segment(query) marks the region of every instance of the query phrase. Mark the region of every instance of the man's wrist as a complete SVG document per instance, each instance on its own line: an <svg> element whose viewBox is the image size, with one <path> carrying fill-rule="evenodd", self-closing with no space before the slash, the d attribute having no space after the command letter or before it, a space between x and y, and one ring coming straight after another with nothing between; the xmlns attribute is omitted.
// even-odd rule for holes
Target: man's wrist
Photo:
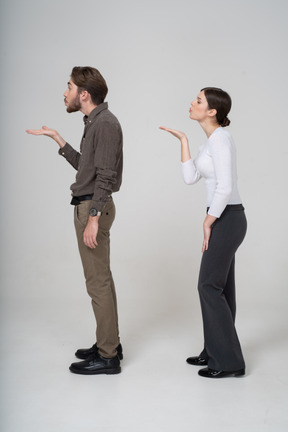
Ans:
<svg viewBox="0 0 288 432"><path fill-rule="evenodd" d="M101 216L102 212L94 208L91 208L89 212L89 215L93 217L100 216Z"/></svg>
<svg viewBox="0 0 288 432"><path fill-rule="evenodd" d="M63 148L66 144L66 142L59 134L54 138L55 140L58 144L60 148Z"/></svg>
<svg viewBox="0 0 288 432"><path fill-rule="evenodd" d="M96 224L94 223L98 224L98 223L100 216L93 216L89 215L88 222L92 224Z"/></svg>

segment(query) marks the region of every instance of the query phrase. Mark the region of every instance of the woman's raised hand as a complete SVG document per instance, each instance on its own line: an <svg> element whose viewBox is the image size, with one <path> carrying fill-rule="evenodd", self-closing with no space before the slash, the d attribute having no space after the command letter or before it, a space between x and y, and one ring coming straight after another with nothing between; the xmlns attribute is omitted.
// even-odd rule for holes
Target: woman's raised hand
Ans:
<svg viewBox="0 0 288 432"><path fill-rule="evenodd" d="M176 130L161 126L159 128L162 130L166 131L170 133L181 141L183 139L187 139L186 135L183 132Z"/></svg>

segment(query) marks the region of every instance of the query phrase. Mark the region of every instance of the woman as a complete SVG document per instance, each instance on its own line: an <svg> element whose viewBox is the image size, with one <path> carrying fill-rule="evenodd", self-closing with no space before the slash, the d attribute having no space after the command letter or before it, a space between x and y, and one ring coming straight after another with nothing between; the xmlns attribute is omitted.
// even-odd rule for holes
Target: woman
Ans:
<svg viewBox="0 0 288 432"><path fill-rule="evenodd" d="M181 141L181 164L184 181L188 184L195 184L201 177L205 177L207 196L207 213L203 225L204 236L202 248L203 252L199 276L198 287L202 313L204 333L204 348L199 356L187 358L187 363L198 366L209 366L199 370L199 375L204 377L217 378L232 376L241 376L245 374L245 364L234 324L236 310L234 268L236 251L245 237L247 226L246 218L237 186L236 157L236 150L230 133L224 128L231 123L227 116L231 108L231 97L224 91L218 88L208 87L201 90L195 101L191 102L190 118L199 122L207 137L207 141L200 149L195 161L191 160L188 141L186 135L182 132L164 127L159 128L169 132Z"/></svg>

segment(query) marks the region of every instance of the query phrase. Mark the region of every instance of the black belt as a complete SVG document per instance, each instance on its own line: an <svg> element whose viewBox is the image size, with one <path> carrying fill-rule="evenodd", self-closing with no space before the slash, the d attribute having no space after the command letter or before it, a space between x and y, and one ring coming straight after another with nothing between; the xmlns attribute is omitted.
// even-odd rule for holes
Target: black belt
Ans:
<svg viewBox="0 0 288 432"><path fill-rule="evenodd" d="M226 205L226 206L223 211L220 217L226 213L226 212L231 211L241 211L245 210L245 209L242 204L233 204L229 205ZM208 212L210 208L211 207L207 207L207 214Z"/></svg>
<svg viewBox="0 0 288 432"><path fill-rule="evenodd" d="M80 204L81 202L82 201L91 200L93 196L92 194L87 194L89 195L77 196L73 196L73 197L70 203L72 205L76 205L76 206Z"/></svg>

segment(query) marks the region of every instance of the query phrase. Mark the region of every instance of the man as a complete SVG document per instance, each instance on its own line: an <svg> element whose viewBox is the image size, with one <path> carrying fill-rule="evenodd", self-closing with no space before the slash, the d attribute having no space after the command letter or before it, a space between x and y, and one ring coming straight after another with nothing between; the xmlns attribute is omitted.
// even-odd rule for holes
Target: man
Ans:
<svg viewBox="0 0 288 432"><path fill-rule="evenodd" d="M87 291L92 300L92 304L97 326L96 333L96 343L90 348L77 350L75 355L83 361L70 364L70 371L79 374L116 374L121 372L120 361L123 357L119 336L116 293L110 267L110 239L109 232L115 216L115 208L112 197L112 193L120 189L122 178L123 156L122 150L123 144L121 127L117 119L108 109L108 104L104 101L108 91L105 80L97 69L90 67L74 67L64 95L64 101L68 113L80 111L84 114L84 131L80 146L80 152L76 151L61 137L57 131L44 126L39 130L27 130L26 132L35 135L45 135L52 138L60 146L59 153L77 170L76 181L71 186L74 209L74 221L80 254L86 281Z"/></svg>

